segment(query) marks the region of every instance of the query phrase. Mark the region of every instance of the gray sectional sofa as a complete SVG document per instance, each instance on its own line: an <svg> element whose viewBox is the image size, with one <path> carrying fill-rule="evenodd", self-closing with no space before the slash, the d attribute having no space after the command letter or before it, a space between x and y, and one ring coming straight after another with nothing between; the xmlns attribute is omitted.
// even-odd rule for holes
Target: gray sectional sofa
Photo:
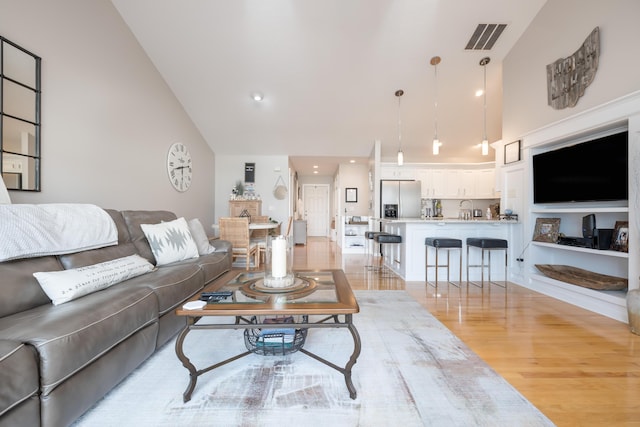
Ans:
<svg viewBox="0 0 640 427"><path fill-rule="evenodd" d="M186 325L185 320L174 315L175 309L201 290L203 286L231 268L230 243L214 239L215 252L195 258L161 266L150 272L60 305L53 305L32 273L74 269L137 254L155 264L154 255L139 224L155 224L176 219L175 214L165 211L123 211L107 210L117 226L119 244L71 254L20 259L0 263L0 426L68 426Z"/></svg>

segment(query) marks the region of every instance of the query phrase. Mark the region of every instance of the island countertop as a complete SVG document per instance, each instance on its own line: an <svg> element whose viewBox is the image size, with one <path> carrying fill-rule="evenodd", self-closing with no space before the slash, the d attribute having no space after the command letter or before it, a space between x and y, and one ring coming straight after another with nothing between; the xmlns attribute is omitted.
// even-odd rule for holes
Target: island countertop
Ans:
<svg viewBox="0 0 640 427"><path fill-rule="evenodd" d="M381 230L393 234L402 236L402 243L395 245L385 245L382 249L386 251L385 264L405 280L410 281L424 281L426 276L425 267L425 241L426 237L451 238L460 239L463 243L462 253L463 265L466 265L466 239L472 237L485 237L505 239L511 241L514 227L522 225L517 220L481 219L462 220L457 218L436 218L432 219L410 218L402 218L398 219L375 219L380 222ZM491 258L491 262L496 271L500 271L500 262L504 267L504 258L497 256ZM458 271L459 258L457 254L451 257L452 263L452 271ZM471 280L477 280L481 269L474 269L470 272ZM464 267L462 280L466 280L466 270ZM429 280L433 280L432 274L434 269L430 269ZM451 280L459 281L457 274ZM513 250L510 243L509 252ZM478 264L475 259L475 253L473 263Z"/></svg>
<svg viewBox="0 0 640 427"><path fill-rule="evenodd" d="M434 217L432 218L402 218L396 219L380 218L375 220L385 223L423 224L437 224L441 223L448 224L446 223L455 224L472 224L476 225L481 224L517 224L518 220L493 219L475 218L467 220L456 218L441 217L439 218Z"/></svg>

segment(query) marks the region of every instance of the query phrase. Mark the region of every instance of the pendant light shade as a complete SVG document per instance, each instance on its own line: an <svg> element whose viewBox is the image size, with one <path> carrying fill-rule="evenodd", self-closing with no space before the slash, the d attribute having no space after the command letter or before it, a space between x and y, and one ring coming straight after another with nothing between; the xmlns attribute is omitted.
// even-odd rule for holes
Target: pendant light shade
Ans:
<svg viewBox="0 0 640 427"><path fill-rule="evenodd" d="M483 138L481 144L481 153L484 157L489 154L489 147L487 135L486 104L486 97L487 99L486 90L486 66L490 61L490 57L485 57L481 59L479 64L483 67L483 73L484 77L483 84Z"/></svg>
<svg viewBox="0 0 640 427"><path fill-rule="evenodd" d="M439 150L441 145L442 145L438 137L438 82L437 65L441 62L441 58L439 56L435 56L430 59L430 64L434 66L435 89L434 94L434 106L435 116L434 123L434 136L432 144L432 155L439 155Z"/></svg>
<svg viewBox="0 0 640 427"><path fill-rule="evenodd" d="M402 141L401 122L401 98L404 93L404 91L400 89L395 92L395 95L398 99L398 145L397 162L398 166L402 166L404 162L404 157L402 149L402 144L401 139Z"/></svg>

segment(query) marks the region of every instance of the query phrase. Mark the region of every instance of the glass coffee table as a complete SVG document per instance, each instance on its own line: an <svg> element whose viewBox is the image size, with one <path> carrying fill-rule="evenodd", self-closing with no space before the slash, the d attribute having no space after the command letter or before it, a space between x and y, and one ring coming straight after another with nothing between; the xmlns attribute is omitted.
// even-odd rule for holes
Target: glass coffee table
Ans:
<svg viewBox="0 0 640 427"><path fill-rule="evenodd" d="M357 394L351 378L351 371L361 351L360 337L353 321L353 314L359 313L359 306L343 271L338 269L295 271L296 281L291 287L284 289L267 288L263 285L263 272L247 272L243 270L231 270L204 288L202 292L214 294L204 307L189 310L182 307L176 310L176 315L186 317L186 326L178 335L175 347L176 355L189 372L190 381L183 395L184 402L189 401L199 376L216 368L253 353L262 354L286 354L297 351L307 355L342 373L351 398L355 399ZM190 331L205 329L243 329L247 351L204 368L197 369L183 352L183 344ZM309 328L347 328L351 334L354 344L353 352L343 368L303 348L306 332ZM234 323L211 321L216 317L235 317ZM198 324L199 319L209 317L207 323ZM201 294L197 294L190 302L199 301Z"/></svg>

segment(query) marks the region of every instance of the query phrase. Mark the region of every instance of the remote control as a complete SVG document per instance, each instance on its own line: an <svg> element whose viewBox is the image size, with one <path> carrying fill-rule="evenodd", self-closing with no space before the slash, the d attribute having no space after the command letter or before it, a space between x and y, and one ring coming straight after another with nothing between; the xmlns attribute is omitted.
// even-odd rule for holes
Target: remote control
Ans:
<svg viewBox="0 0 640 427"><path fill-rule="evenodd" d="M231 291L219 291L215 292L203 292L202 291L201 296L205 296L212 297L210 296L221 297L228 297L233 295L233 292Z"/></svg>

